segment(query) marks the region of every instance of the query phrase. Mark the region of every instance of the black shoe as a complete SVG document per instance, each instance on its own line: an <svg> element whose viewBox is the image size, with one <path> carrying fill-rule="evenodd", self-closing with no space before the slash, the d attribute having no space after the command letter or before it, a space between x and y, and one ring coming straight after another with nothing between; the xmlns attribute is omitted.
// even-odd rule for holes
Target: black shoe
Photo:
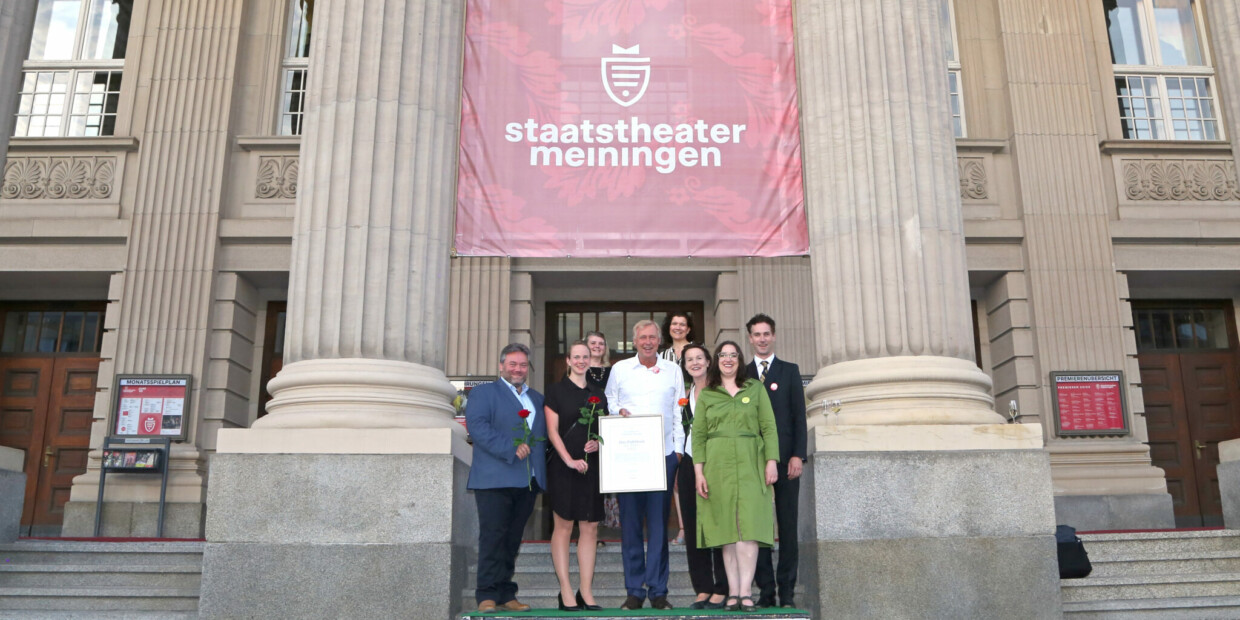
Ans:
<svg viewBox="0 0 1240 620"><path fill-rule="evenodd" d="M568 611L572 612L581 611L581 608L577 606L571 606L565 605L562 599L562 595L557 594L558 609L561 611Z"/></svg>
<svg viewBox="0 0 1240 620"><path fill-rule="evenodd" d="M745 596L740 598L739 603L739 610L748 613L757 612L758 606L754 604L753 598L750 596Z"/></svg>
<svg viewBox="0 0 1240 620"><path fill-rule="evenodd" d="M594 605L588 604L587 605L579 589L576 594L576 601L580 610L587 611L600 611L604 609L596 604Z"/></svg>
<svg viewBox="0 0 1240 620"><path fill-rule="evenodd" d="M740 609L739 598L730 596L725 599L725 606L722 608L727 611L739 611Z"/></svg>
<svg viewBox="0 0 1240 620"><path fill-rule="evenodd" d="M701 610L706 609L706 605L708 604L708 600L704 600L700 601L695 601L689 605L689 609L696 610Z"/></svg>
<svg viewBox="0 0 1240 620"><path fill-rule="evenodd" d="M653 609L664 610L670 610L674 608L667 599L666 596L651 598L651 606Z"/></svg>
<svg viewBox="0 0 1240 620"><path fill-rule="evenodd" d="M757 607L766 608L776 608L778 605L774 594L766 595L764 594L759 597L757 601Z"/></svg>
<svg viewBox="0 0 1240 620"><path fill-rule="evenodd" d="M643 608L644 600L632 595L628 595L626 599L619 609L625 610L637 610Z"/></svg>
<svg viewBox="0 0 1240 620"><path fill-rule="evenodd" d="M703 609L712 610L721 610L726 608L726 597L725 600L715 603L710 602L709 599L705 601Z"/></svg>

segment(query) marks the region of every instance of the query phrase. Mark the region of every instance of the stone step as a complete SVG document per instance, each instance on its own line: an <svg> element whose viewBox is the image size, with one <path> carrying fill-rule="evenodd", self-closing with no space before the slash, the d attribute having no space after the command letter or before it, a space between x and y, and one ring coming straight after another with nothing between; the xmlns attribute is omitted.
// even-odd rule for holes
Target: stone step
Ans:
<svg viewBox="0 0 1240 620"><path fill-rule="evenodd" d="M136 620L144 619L163 620L196 620L200 617L197 611L57 611L35 610L5 610L3 617L7 620Z"/></svg>
<svg viewBox="0 0 1240 620"><path fill-rule="evenodd" d="M536 610L542 609L549 610L557 609L559 588L527 588L522 585L517 598L522 602L530 605ZM595 588L595 601L607 611L612 612L619 611L619 606L626 600L626 592L621 583L621 587ZM668 595L669 602L676 607L678 614L690 614L695 611L687 608L696 599L692 590L671 588ZM462 598L462 609L468 611L476 608L473 591L469 590ZM787 617L783 616L747 615L746 619L773 617ZM650 613L656 612L649 608L649 601L645 601L645 609ZM794 614L792 617L800 618L808 616ZM765 612L776 612L779 610L771 609ZM678 617L694 617L674 614ZM488 618L495 617L487 614Z"/></svg>
<svg viewBox="0 0 1240 620"><path fill-rule="evenodd" d="M123 565L91 564L76 565L64 564L37 564L15 563L11 564L0 564L0 587L59 587L70 588L108 586L198 588L201 581L202 564L183 564Z"/></svg>
<svg viewBox="0 0 1240 620"><path fill-rule="evenodd" d="M1227 550L1178 553L1152 554L1144 553L1110 557L1104 560L1098 560L1091 555L1093 570L1090 577L1100 577L1134 575L1158 575L1204 573L1240 573L1240 550Z"/></svg>
<svg viewBox="0 0 1240 620"><path fill-rule="evenodd" d="M521 570L514 575L514 580L521 587L522 591L528 588L551 588L558 589L558 580L552 567L548 566L544 568ZM692 594L692 585L687 569L678 571L674 569L669 572L669 588L673 590L681 589ZM614 570L596 570L594 577L594 584L624 584L624 573L620 566ZM472 585L476 583L476 569L472 567L465 582L471 586L469 591L472 596ZM570 578L573 584L579 583L579 574L574 565L570 573Z"/></svg>
<svg viewBox="0 0 1240 620"><path fill-rule="evenodd" d="M1205 574L1170 575L1144 575L1109 577L1090 577L1085 579L1063 580L1060 585L1064 603L1109 600L1159 599L1189 597L1208 597L1240 595L1240 573L1211 573Z"/></svg>
<svg viewBox="0 0 1240 620"><path fill-rule="evenodd" d="M204 542L92 542L32 540L24 540L8 544L0 544L0 564L24 563L29 564L67 564L74 565L95 564L128 565L140 562L146 564L201 565Z"/></svg>
<svg viewBox="0 0 1240 620"><path fill-rule="evenodd" d="M0 611L19 610L33 611L42 610L59 612L82 611L197 611L199 588L143 588L115 587L70 588L0 587Z"/></svg>
<svg viewBox="0 0 1240 620"><path fill-rule="evenodd" d="M1130 556L1135 554L1158 555L1240 550L1240 531L1224 530L1202 530L1198 531L1174 531L1107 534L1085 534L1080 536L1092 561L1104 561L1114 557Z"/></svg>
<svg viewBox="0 0 1240 620"><path fill-rule="evenodd" d="M1186 597L1162 599L1128 599L1064 603L1064 615L1075 619L1100 619L1117 620L1133 618L1141 618L1173 620L1230 619L1240 618L1240 596L1219 596L1215 597Z"/></svg>

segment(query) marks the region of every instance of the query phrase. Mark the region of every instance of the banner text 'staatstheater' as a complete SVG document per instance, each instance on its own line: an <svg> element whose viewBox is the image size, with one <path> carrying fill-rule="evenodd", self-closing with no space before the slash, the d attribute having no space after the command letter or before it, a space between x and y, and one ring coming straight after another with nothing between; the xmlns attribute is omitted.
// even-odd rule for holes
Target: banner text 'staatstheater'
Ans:
<svg viewBox="0 0 1240 620"><path fill-rule="evenodd" d="M805 254L808 244L803 202L790 0L755 0L737 3L708 0L468 0L455 249L460 254L534 257L699 256L772 256Z"/></svg>

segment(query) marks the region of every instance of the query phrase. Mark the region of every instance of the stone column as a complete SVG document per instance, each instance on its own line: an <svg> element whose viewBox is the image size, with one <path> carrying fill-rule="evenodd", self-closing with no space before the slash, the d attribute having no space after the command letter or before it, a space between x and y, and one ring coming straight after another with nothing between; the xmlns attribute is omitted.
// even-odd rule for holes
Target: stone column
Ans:
<svg viewBox="0 0 1240 620"><path fill-rule="evenodd" d="M1240 5L1235 2L1208 2L1205 7L1216 78L1214 83L1218 93L1218 101L1224 111L1225 130L1234 147L1240 140Z"/></svg>
<svg viewBox="0 0 1240 620"><path fill-rule="evenodd" d="M459 0L320 0L316 5L291 266L284 369L270 383L269 414L250 429L221 429L211 471L200 613L205 617L278 616L450 617L458 611L466 580L466 556L476 542L476 513L465 487L470 452L461 427L452 420L454 391L444 375L451 234L462 64L464 3Z"/></svg>
<svg viewBox="0 0 1240 620"><path fill-rule="evenodd" d="M815 295L816 333L821 369L806 391L814 406L811 424L986 424L1002 421L993 408L990 379L975 364L955 142L950 117L944 42L938 27L937 0L854 2L827 0L798 4L798 52L805 181ZM824 420L823 401L842 400L841 412Z"/></svg>
<svg viewBox="0 0 1240 620"><path fill-rule="evenodd" d="M0 3L0 172L3 172L9 141L15 127L15 114L18 106L23 62L28 56L37 4L36 0L19 0Z"/></svg>
<svg viewBox="0 0 1240 620"><path fill-rule="evenodd" d="M975 363L955 143L950 119L945 45L939 23L940 0L819 0L795 3L805 185L815 296L817 351L822 366L806 392L813 403L810 461L801 485L802 567L810 608L821 616L1060 618L1061 608L1053 534L1054 514L1049 462L1038 425L1007 425L994 410L990 380ZM837 413L827 403L842 402Z"/></svg>

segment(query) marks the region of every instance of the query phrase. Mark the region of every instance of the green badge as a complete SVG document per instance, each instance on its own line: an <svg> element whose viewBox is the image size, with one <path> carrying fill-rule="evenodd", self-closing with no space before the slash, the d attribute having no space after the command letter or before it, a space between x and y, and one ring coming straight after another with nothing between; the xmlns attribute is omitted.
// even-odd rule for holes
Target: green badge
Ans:
<svg viewBox="0 0 1240 620"><path fill-rule="evenodd" d="M742 398L742 403L747 404L750 402L750 398L746 396Z"/></svg>

